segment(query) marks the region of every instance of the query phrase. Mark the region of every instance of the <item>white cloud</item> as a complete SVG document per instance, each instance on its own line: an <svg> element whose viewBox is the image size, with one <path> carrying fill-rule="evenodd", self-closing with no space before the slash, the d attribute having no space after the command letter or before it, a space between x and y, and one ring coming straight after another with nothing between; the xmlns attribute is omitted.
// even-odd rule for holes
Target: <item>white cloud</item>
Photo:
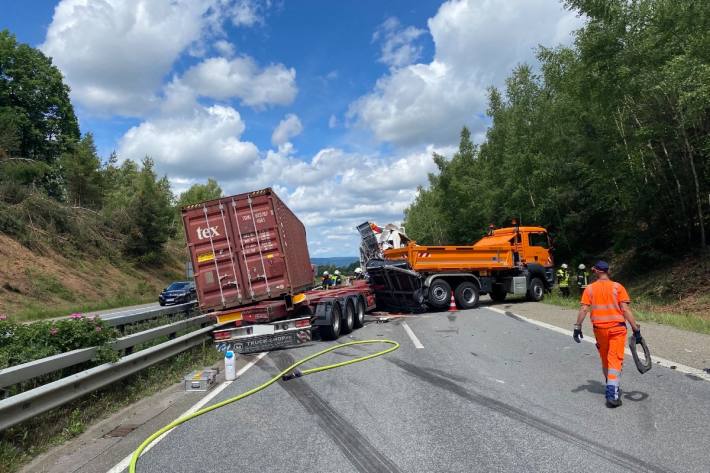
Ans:
<svg viewBox="0 0 710 473"><path fill-rule="evenodd" d="M338 122L337 117L333 114L332 113L328 121L328 127L332 129L337 127L338 126Z"/></svg>
<svg viewBox="0 0 710 473"><path fill-rule="evenodd" d="M425 31L411 26L403 28L398 19L394 17L390 17L382 23L373 35L373 41L382 41L381 54L379 61L393 68L398 68L411 64L421 57L422 49L422 45L415 45L414 42L418 37L425 33Z"/></svg>
<svg viewBox="0 0 710 473"><path fill-rule="evenodd" d="M223 56L230 58L230 57L234 56L235 52L235 46L227 40L222 39L215 42L214 45L215 49Z"/></svg>
<svg viewBox="0 0 710 473"><path fill-rule="evenodd" d="M140 115L155 105L162 80L182 52L200 38L206 25L206 16L212 5L213 0L62 0L57 6L44 43L39 47L59 66L72 90L72 98L90 111L109 114Z"/></svg>
<svg viewBox="0 0 710 473"><path fill-rule="evenodd" d="M435 44L435 53L432 62L414 64L394 69L377 81L373 91L351 104L348 116L359 125L370 129L378 140L404 145L431 143L454 143L462 125L469 125L474 133L482 131L487 124L476 117L486 111L487 87L502 85L505 78L516 64L534 61L534 51L538 44L552 45L570 41L570 32L581 25L583 20L563 8L559 3L546 0L531 0L523 2L511 2L507 0L472 1L464 0L450 0L442 5L436 15L428 20L428 28Z"/></svg>
<svg viewBox="0 0 710 473"><path fill-rule="evenodd" d="M279 146L283 145L292 138L298 135L303 131L303 127L299 118L294 114L287 114L285 118L281 120L273 132L271 140L274 145Z"/></svg>
<svg viewBox="0 0 710 473"><path fill-rule="evenodd" d="M244 104L257 107L267 105L287 105L293 101L297 93L297 89L295 81L296 73L293 68L287 68L281 64L272 64L264 68L260 68L253 59L247 56L241 56L231 60L221 57L209 58L190 68L183 76L183 82L193 88L198 95L220 100L236 97L240 99Z"/></svg>
<svg viewBox="0 0 710 473"><path fill-rule="evenodd" d="M259 152L254 143L239 141L245 126L238 112L230 107L216 105L209 107L197 107L189 114L159 118L148 120L128 130L120 140L118 153L121 159L141 160L145 154L153 158L159 171L167 174L173 179L195 179L208 177L223 176L227 173L236 172L246 177L252 172L251 164L258 161Z"/></svg>
<svg viewBox="0 0 710 473"><path fill-rule="evenodd" d="M229 8L229 16L231 17L232 23L236 26L243 26L250 27L255 25L264 23L264 10L270 6L270 1L262 2L255 0L236 0Z"/></svg>

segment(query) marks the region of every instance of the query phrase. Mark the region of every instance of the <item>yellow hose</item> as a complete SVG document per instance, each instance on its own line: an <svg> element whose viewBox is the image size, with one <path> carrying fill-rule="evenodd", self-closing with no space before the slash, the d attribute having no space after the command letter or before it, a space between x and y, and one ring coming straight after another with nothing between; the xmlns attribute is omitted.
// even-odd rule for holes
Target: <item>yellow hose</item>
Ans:
<svg viewBox="0 0 710 473"><path fill-rule="evenodd" d="M129 473L135 473L137 462L142 452L154 441L160 436L181 424L198 416L245 398L268 387L280 379L284 378L289 379L344 366L360 362L386 354L398 349L400 345L395 341L383 339L381 340L369 340L349 342L332 346L302 359L294 363L263 384L236 396L199 410L176 420L165 426L148 437L133 453L129 467ZM368 355L332 364L317 367L291 374L297 367L307 362L332 351L348 346L364 344L377 344L382 343L392 345L390 348Z"/></svg>

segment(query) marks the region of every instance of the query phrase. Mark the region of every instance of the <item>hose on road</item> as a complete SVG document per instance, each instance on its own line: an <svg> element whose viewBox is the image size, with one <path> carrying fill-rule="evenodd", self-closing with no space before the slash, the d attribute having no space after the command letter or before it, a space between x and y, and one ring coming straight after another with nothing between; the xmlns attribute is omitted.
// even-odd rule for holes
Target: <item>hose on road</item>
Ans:
<svg viewBox="0 0 710 473"><path fill-rule="evenodd" d="M135 473L137 461L144 450L159 437L176 427L194 418L250 396L270 386L280 380L287 381L294 378L341 367L371 359L391 352L399 348L399 343L385 339L378 340L366 340L349 342L332 346L302 359L294 363L266 382L250 390L236 396L199 410L176 420L165 426L148 437L133 453L129 467L129 473ZM301 371L296 369L302 365L329 352L349 346L365 344L387 344L392 346L384 350L360 357L332 364L311 368Z"/></svg>

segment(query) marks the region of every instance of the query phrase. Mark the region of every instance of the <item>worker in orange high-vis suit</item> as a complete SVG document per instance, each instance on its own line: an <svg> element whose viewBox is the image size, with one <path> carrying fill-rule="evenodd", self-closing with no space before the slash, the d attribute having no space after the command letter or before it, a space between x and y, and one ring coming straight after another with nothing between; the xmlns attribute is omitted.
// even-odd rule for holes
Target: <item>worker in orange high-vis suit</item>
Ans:
<svg viewBox="0 0 710 473"><path fill-rule="evenodd" d="M639 325L636 321L629 307L630 299L626 290L620 283L613 281L609 278L609 265L603 261L598 261L592 269L597 279L584 290L581 300L581 306L574 329L573 338L578 344L583 337L581 327L582 323L588 314L590 315L606 382L606 407L617 407L622 404L619 384L623 365L625 344L627 331L626 322L630 323L635 339L640 344L642 340Z"/></svg>

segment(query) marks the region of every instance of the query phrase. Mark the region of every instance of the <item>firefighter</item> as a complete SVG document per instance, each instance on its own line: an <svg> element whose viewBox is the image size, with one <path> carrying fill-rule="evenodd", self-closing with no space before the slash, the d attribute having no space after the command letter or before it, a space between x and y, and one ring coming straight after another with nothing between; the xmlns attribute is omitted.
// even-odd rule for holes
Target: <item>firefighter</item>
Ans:
<svg viewBox="0 0 710 473"><path fill-rule="evenodd" d="M355 275L354 278L357 279L364 279L364 275L362 269L363 268L357 267L354 271Z"/></svg>
<svg viewBox="0 0 710 473"><path fill-rule="evenodd" d="M586 270L586 266L583 264L578 265L577 278L577 285L580 290L580 292L584 290L589 285L590 273Z"/></svg>
<svg viewBox="0 0 710 473"><path fill-rule="evenodd" d="M556 274L561 294L565 297L568 297L570 294L569 288L570 276L568 269L568 265L564 262L558 270Z"/></svg>
<svg viewBox="0 0 710 473"><path fill-rule="evenodd" d="M337 286L342 284L342 278L339 270L335 270L333 278L332 283L333 286Z"/></svg>
<svg viewBox="0 0 710 473"><path fill-rule="evenodd" d="M619 283L611 280L608 275L609 267L605 261L599 261L592 267L597 280L584 290L581 300L581 306L573 332L573 339L579 344L583 338L581 325L588 313L590 314L606 384L605 394L607 407L614 408L622 405L621 392L619 385L624 357L625 342L627 331L626 322L630 323L636 343L642 343L642 338L639 325L629 307L630 299L626 289Z"/></svg>
<svg viewBox="0 0 710 473"><path fill-rule="evenodd" d="M331 284L331 278L328 271L324 271L322 277L322 285L324 288L328 288Z"/></svg>

